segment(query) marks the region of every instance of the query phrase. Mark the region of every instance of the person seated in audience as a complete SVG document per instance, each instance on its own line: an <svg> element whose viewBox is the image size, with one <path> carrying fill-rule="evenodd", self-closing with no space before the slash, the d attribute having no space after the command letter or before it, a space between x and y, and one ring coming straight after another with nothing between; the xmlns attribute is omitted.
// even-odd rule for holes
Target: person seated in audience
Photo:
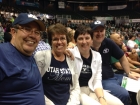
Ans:
<svg viewBox="0 0 140 105"><path fill-rule="evenodd" d="M64 53L67 47L68 41L69 43L67 30L65 26L59 23L50 26L47 31L48 33L48 41L52 48L49 50L38 51L34 56L37 64L41 73L43 86L44 90L45 97L45 101L46 105L79 105L80 103L79 97L80 93L80 90L78 78L78 69L75 60L72 60L65 55Z"/></svg>
<svg viewBox="0 0 140 105"><path fill-rule="evenodd" d="M93 37L91 32L91 28L83 25L79 25L81 26L78 26L75 32L74 37L76 44L76 48L75 46L72 50L71 48L70 50L73 54L75 57L76 63L78 67L79 81L81 92L80 96L80 100L82 105L123 105L123 103L116 97L112 95L106 91L103 90L101 81L102 79L101 71L102 71L101 67L102 61L100 53L97 52L92 50L91 47L92 41L92 37Z"/></svg>
<svg viewBox="0 0 140 105"><path fill-rule="evenodd" d="M127 47L125 43L122 44L125 44L123 45L125 46L121 46L121 50L122 48L123 47L124 48L123 51L126 52L126 56L130 56L128 57L135 61L138 61L139 63L139 56L137 52L136 54L136 49L129 49L129 47ZM123 35L120 35L122 39L123 42L125 41L123 40L125 40Z"/></svg>
<svg viewBox="0 0 140 105"><path fill-rule="evenodd" d="M117 59L113 57L111 57L111 64L113 68L115 73L118 74L124 74L125 73L123 67L121 65L120 61ZM140 68L138 68L132 64L130 63L129 62L130 71L133 73L140 73Z"/></svg>
<svg viewBox="0 0 140 105"><path fill-rule="evenodd" d="M46 41L46 37L44 35L42 31L41 35L42 33L41 38L41 39L38 44L33 54L34 54L39 51L46 50L50 50L51 48L51 47L48 43L44 42ZM47 34L47 33L46 32L46 34Z"/></svg>
<svg viewBox="0 0 140 105"><path fill-rule="evenodd" d="M140 61L140 57L139 57L138 53L134 52L128 52L129 57L133 60L139 62Z"/></svg>
<svg viewBox="0 0 140 105"><path fill-rule="evenodd" d="M110 40L111 38L119 47L123 49L125 45L123 42L123 40L120 34L116 33L112 33L110 36ZM120 61L117 59L113 57L111 57L111 63L113 67L114 68L118 70L114 72L120 74L123 74L124 72L124 70L122 66L121 65ZM133 64L129 63L129 66L131 71L140 73L140 69L134 66ZM126 48L126 46L124 50L128 49ZM131 53L133 52L128 52ZM135 54L137 54L136 52Z"/></svg>
<svg viewBox="0 0 140 105"><path fill-rule="evenodd" d="M43 91L42 80L37 66L35 60L32 55L41 37L40 31L44 31L45 30L45 26L43 22L34 17L35 18L31 17L26 13L20 13L13 23L13 27L11 29L11 33L12 37L11 41L6 43L0 44L0 105L45 105L44 93Z"/></svg>
<svg viewBox="0 0 140 105"><path fill-rule="evenodd" d="M127 90L120 86L122 81L123 75L118 74L114 74L114 73L110 64L111 56L115 57L115 58L119 59L120 62L126 73L128 77L136 80L140 77L139 74L137 74L131 73L130 69L128 65L129 64L125 55L124 54L124 53L111 39L107 38L105 38L105 28L104 23L98 20L96 21L95 21L90 25L92 29L93 33L93 38L92 49L97 51L101 54L102 60L102 83L103 87L105 90L109 90L111 94L117 97L122 101L124 105L130 105L130 98L129 94Z"/></svg>
<svg viewBox="0 0 140 105"><path fill-rule="evenodd" d="M136 39L134 40L138 45L139 47L140 45L140 32L136 33Z"/></svg>
<svg viewBox="0 0 140 105"><path fill-rule="evenodd" d="M136 52L140 52L139 45L135 42L136 36L135 35L131 33L130 35L129 33L129 39L127 43L127 46L131 49L129 50L136 49Z"/></svg>
<svg viewBox="0 0 140 105"><path fill-rule="evenodd" d="M127 47L124 45L122 45L122 49L124 52L127 58L128 62L136 66L136 67L140 67L139 57L137 53L135 51L129 52L127 51Z"/></svg>
<svg viewBox="0 0 140 105"><path fill-rule="evenodd" d="M70 42L68 44L68 48L72 48L76 45L74 40L74 36L75 30L73 28L72 30L68 32L69 40Z"/></svg>

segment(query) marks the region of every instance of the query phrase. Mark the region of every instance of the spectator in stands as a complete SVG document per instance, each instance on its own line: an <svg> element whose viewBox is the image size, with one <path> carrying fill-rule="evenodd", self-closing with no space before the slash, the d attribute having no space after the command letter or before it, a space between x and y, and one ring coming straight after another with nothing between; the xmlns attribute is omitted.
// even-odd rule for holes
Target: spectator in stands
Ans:
<svg viewBox="0 0 140 105"><path fill-rule="evenodd" d="M74 36L75 30L73 28L72 30L68 32L69 38L68 48L72 48L75 47L76 43L75 45Z"/></svg>
<svg viewBox="0 0 140 105"><path fill-rule="evenodd" d="M5 19L4 14L1 14L1 23L4 24L6 23L6 17Z"/></svg>
<svg viewBox="0 0 140 105"><path fill-rule="evenodd" d="M128 91L121 87L121 83L123 75L115 74L114 73L110 64L111 56L115 57L115 58L120 60L120 62L126 73L128 77L132 78L137 80L139 77L139 75L134 74L130 72L129 64L123 52L111 39L107 38L105 38L105 29L104 24L100 21L96 21L90 25L93 31L93 42L92 46L93 50L99 51L102 57L102 83L103 87L105 90L109 90L111 94L112 94L120 99L124 104L125 105L130 105L129 95Z"/></svg>
<svg viewBox="0 0 140 105"><path fill-rule="evenodd" d="M39 51L46 50L50 50L51 48L51 47L48 43L44 42L46 41L46 36L45 38L43 33L41 33L42 35L41 34L41 39L38 44L33 54L34 54Z"/></svg>
<svg viewBox="0 0 140 105"><path fill-rule="evenodd" d="M2 25L0 21L0 43L3 43L4 41L3 37L4 35L4 30Z"/></svg>
<svg viewBox="0 0 140 105"><path fill-rule="evenodd" d="M139 47L140 45L140 33L139 31L136 35L136 39L134 40L138 45Z"/></svg>
<svg viewBox="0 0 140 105"><path fill-rule="evenodd" d="M0 33L4 33L4 30L2 24L0 22Z"/></svg>
<svg viewBox="0 0 140 105"><path fill-rule="evenodd" d="M127 47L126 49L125 45L122 40L121 35L116 33L112 33L110 36L111 39L123 50L127 50ZM117 71L115 71L115 73L120 74L124 74L124 70L122 66L121 65L120 61L117 59L113 57L111 57L111 63L115 69L117 69ZM133 72L137 72L140 73L140 69L134 66L133 64L129 63L130 70ZM134 54L135 54L139 55L135 52L133 55L136 56ZM133 52L130 52L128 53L132 55L131 53Z"/></svg>
<svg viewBox="0 0 140 105"><path fill-rule="evenodd" d="M139 57L137 53L135 52L128 52L126 46L124 45L123 44L122 49L124 52L127 58L128 62L136 66L136 67L140 67Z"/></svg>
<svg viewBox="0 0 140 105"><path fill-rule="evenodd" d="M11 32L12 24L9 24L9 26L8 24L4 33L4 42L10 42L12 38Z"/></svg>
<svg viewBox="0 0 140 105"><path fill-rule="evenodd" d="M131 50L134 49L136 49L136 52L140 52L139 46L135 41L136 37L137 36L131 33L129 36L129 41L128 39L127 45Z"/></svg>
<svg viewBox="0 0 140 105"><path fill-rule="evenodd" d="M48 50L40 51L35 54L35 58L38 66L41 73L44 90L46 105L79 105L80 103L79 99L80 89L78 79L78 75L77 71L78 69L75 60L72 60L66 56L65 57L64 51L66 50L68 42L68 35L66 27L59 23L52 25L48 28L48 39L49 43L52 47L52 50Z"/></svg>
<svg viewBox="0 0 140 105"><path fill-rule="evenodd" d="M10 21L12 23L13 23L15 18L14 19L14 15L12 15Z"/></svg>
<svg viewBox="0 0 140 105"><path fill-rule="evenodd" d="M79 78L79 82L81 89L80 100L82 105L123 105L123 104L120 100L109 93L105 91L103 91L102 86L101 79L102 81L101 70L101 65L102 63L101 56L98 52L94 51L90 48L92 41L92 37L93 37L91 32L91 28L81 25L76 29L76 31L74 37L76 43L76 47L73 48L75 49L69 49L74 53L72 54L76 56L75 57L76 63L79 68L78 70Z"/></svg>
<svg viewBox="0 0 140 105"><path fill-rule="evenodd" d="M34 59L32 55L40 39L40 31L44 31L45 30L45 26L41 21L36 19L37 18L29 17L28 18L28 14L24 13L21 13L15 20L13 24L13 28L11 28L11 33L12 37L11 42L1 44L0 47L0 53L1 51L0 58L0 105L45 105L44 95L41 77L38 68Z"/></svg>

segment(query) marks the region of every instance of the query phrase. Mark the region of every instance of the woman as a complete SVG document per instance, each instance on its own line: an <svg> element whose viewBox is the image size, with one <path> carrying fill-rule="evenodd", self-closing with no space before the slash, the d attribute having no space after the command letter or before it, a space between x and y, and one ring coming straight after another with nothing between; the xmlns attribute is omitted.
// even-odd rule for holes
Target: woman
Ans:
<svg viewBox="0 0 140 105"><path fill-rule="evenodd" d="M71 30L69 33L69 40L70 42L68 44L68 48L72 48L75 47L74 35L75 31L76 30Z"/></svg>
<svg viewBox="0 0 140 105"><path fill-rule="evenodd" d="M79 82L81 89L80 100L82 105L123 105L123 103L117 98L113 96L107 92L102 90L101 75L101 62L102 64L101 56L98 52L91 50L90 47L92 42L92 38L91 29L85 26L80 26L76 29L75 33L74 38L77 46L72 49L70 49L75 57L76 63L79 68L78 69L79 78Z"/></svg>
<svg viewBox="0 0 140 105"><path fill-rule="evenodd" d="M140 50L139 45L135 42L136 36L132 33L130 33L128 43L127 41L127 46L128 46L130 50L135 49L137 53L138 52L139 54Z"/></svg>
<svg viewBox="0 0 140 105"><path fill-rule="evenodd" d="M35 54L35 58L40 71L42 76L42 80L43 84L45 97L46 103L46 105L79 105L79 97L80 91L77 73L76 71L77 69L76 64L74 60L72 60L66 56L65 57L64 51L66 50L68 42L67 30L63 25L58 23L59 24L53 25L51 25L48 29L48 39L49 43L52 47L52 50L50 50L40 51Z"/></svg>

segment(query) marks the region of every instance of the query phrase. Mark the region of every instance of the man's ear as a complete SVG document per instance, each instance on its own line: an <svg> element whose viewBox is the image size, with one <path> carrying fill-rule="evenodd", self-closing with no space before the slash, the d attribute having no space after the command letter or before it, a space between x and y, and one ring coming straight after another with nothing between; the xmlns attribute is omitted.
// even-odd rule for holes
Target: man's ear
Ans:
<svg viewBox="0 0 140 105"><path fill-rule="evenodd" d="M10 32L13 38L14 38L15 35L17 31L15 28L11 28L11 31Z"/></svg>

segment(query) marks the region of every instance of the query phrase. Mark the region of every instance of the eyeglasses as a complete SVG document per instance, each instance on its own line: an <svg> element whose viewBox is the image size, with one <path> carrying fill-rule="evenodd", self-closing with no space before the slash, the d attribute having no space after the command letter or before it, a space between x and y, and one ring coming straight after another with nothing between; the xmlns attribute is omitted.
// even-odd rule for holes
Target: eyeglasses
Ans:
<svg viewBox="0 0 140 105"><path fill-rule="evenodd" d="M51 40L54 42L58 42L60 40L62 42L66 41L66 38L64 37L60 37L62 38L55 38Z"/></svg>
<svg viewBox="0 0 140 105"><path fill-rule="evenodd" d="M31 28L27 27L23 27L18 25L19 26L14 27L16 28L23 31L25 34L32 34L33 31L36 36L41 36L41 31L35 31Z"/></svg>

